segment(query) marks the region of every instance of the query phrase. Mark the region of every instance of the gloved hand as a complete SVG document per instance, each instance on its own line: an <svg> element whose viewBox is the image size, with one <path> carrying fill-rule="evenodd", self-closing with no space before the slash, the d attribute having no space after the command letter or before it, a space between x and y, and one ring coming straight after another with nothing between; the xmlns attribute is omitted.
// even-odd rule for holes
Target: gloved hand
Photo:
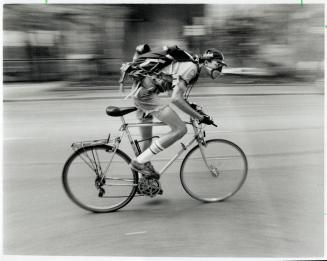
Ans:
<svg viewBox="0 0 327 261"><path fill-rule="evenodd" d="M203 123L209 125L215 125L213 121L210 116L206 115L205 114L201 120L199 120L199 123Z"/></svg>
<svg viewBox="0 0 327 261"><path fill-rule="evenodd" d="M193 103L189 103L185 98L185 101L190 105L192 109L196 110L197 108L197 104Z"/></svg>

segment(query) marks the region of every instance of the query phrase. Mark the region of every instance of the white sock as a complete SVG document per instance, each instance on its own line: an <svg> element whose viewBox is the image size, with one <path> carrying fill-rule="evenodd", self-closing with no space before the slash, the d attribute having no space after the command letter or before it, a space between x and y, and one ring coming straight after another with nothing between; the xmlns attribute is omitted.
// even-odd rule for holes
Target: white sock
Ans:
<svg viewBox="0 0 327 261"><path fill-rule="evenodd" d="M142 164L147 162L151 160L150 159L158 153L162 151L164 149L160 144L158 141L156 141L152 143L148 149L147 149L136 158L137 162L142 163Z"/></svg>

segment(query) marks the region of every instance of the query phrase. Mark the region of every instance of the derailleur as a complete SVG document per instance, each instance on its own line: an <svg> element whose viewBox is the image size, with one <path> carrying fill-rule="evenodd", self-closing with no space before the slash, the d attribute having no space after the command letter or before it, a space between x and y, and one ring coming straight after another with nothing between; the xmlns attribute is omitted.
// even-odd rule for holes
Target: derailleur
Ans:
<svg viewBox="0 0 327 261"><path fill-rule="evenodd" d="M161 186L158 180L150 178L141 177L138 184L138 192L141 194L152 197L156 196L158 193L159 195L163 193Z"/></svg>

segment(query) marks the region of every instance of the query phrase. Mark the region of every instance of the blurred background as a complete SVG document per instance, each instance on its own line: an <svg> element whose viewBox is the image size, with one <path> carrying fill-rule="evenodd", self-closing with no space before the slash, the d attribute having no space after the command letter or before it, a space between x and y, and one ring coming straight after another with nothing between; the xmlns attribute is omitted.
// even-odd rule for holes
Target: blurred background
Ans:
<svg viewBox="0 0 327 261"><path fill-rule="evenodd" d="M146 43L153 47L158 47L169 44L175 44L194 53L201 53L209 47L214 47L222 50L229 65L225 72L230 73L216 82L279 82L304 81L309 82L324 79L324 5L299 5L224 5L180 4L170 5L166 4L102 5L57 5L31 4L29 5L4 5L3 18L4 41L3 60L4 82L61 81L79 85L107 85L118 84L120 66L122 62L131 61L136 45ZM203 77L200 82L206 81Z"/></svg>

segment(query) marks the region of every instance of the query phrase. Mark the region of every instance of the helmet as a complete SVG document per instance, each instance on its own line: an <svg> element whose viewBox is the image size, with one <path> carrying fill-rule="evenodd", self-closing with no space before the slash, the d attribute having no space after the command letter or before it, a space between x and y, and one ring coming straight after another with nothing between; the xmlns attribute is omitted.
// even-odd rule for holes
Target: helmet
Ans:
<svg viewBox="0 0 327 261"><path fill-rule="evenodd" d="M214 48L209 48L211 49L206 50L202 56L202 59L205 60L210 60L215 59L219 60L219 61L222 65L227 66L227 65L224 61L224 56L222 52Z"/></svg>

